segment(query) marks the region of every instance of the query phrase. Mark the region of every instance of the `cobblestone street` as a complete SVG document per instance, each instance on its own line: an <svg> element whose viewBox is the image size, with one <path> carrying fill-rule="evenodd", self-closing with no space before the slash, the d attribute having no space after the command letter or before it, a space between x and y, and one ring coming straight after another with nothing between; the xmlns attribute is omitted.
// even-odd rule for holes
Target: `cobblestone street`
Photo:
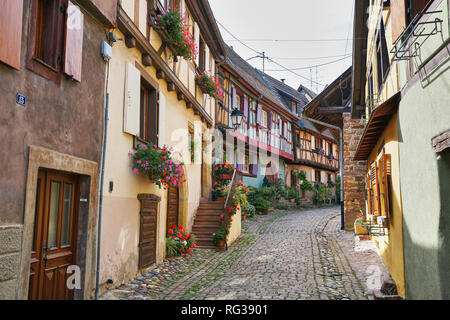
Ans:
<svg viewBox="0 0 450 320"><path fill-rule="evenodd" d="M101 299L202 300L305 300L309 299L316 300L357 300L374 298L371 289L380 285L388 273L379 255L370 247L372 242L357 243L352 232L340 231L340 207L318 209L305 209L297 211L275 211L266 216L258 216L244 222L242 236L226 251L196 249L193 255L187 259L179 258L165 260L164 264L150 268L131 283L106 293Z"/></svg>

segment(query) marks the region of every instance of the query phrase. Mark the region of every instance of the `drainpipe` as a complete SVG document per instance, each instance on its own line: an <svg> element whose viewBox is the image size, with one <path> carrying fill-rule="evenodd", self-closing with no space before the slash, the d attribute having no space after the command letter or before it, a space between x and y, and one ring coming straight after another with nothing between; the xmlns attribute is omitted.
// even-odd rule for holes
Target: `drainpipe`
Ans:
<svg viewBox="0 0 450 320"><path fill-rule="evenodd" d="M108 61L106 83L106 87L105 89L106 93L105 118L103 148L101 170L100 190L99 203L98 229L97 238L97 250L96 273L95 300L98 300L99 296L99 279L100 257L101 233L102 214L103 196L104 177L105 159L106 154L107 134L108 125L109 117L109 96L108 89L110 66L109 59Z"/></svg>
<svg viewBox="0 0 450 320"><path fill-rule="evenodd" d="M341 217L341 230L345 230L345 226L344 203L344 183L343 160L343 131L340 127L336 126L320 121L301 115L299 119L303 119L308 120L312 122L329 128L338 130L340 135L340 160L339 158L340 176L341 180L340 187L340 195Z"/></svg>

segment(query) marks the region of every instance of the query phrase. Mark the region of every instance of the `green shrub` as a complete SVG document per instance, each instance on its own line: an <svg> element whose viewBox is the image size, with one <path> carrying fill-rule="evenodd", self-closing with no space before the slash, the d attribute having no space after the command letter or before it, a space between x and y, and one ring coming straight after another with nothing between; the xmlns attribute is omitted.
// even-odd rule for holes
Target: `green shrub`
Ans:
<svg viewBox="0 0 450 320"><path fill-rule="evenodd" d="M242 208L243 212L249 216L251 217L255 216L256 212L256 210L255 206L249 203L247 205Z"/></svg>
<svg viewBox="0 0 450 320"><path fill-rule="evenodd" d="M278 205L276 208L276 209L281 210L289 210L289 207L286 205Z"/></svg>
<svg viewBox="0 0 450 320"><path fill-rule="evenodd" d="M227 234L227 233L224 227L222 226L221 225L215 234L214 233L213 242L216 244L222 241L225 241Z"/></svg>
<svg viewBox="0 0 450 320"><path fill-rule="evenodd" d="M174 257L179 255L179 251L181 248L181 242L176 239L174 239L170 237L169 236L166 240L166 252L168 257Z"/></svg>

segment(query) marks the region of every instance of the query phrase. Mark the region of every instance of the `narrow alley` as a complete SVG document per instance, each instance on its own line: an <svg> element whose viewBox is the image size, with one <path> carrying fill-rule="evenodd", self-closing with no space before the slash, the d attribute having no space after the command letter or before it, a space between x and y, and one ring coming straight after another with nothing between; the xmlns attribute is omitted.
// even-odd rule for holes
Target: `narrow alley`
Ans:
<svg viewBox="0 0 450 320"><path fill-rule="evenodd" d="M265 216L258 216L244 222L242 236L226 251L203 249L196 249L193 255L187 258L166 259L163 265L150 268L131 283L106 293L101 299L108 300L142 300L271 300L358 300L373 299L372 289L382 282L388 273L381 259L375 251L355 242L353 232L340 231L340 212L338 207L317 209L308 209L297 211L275 211Z"/></svg>

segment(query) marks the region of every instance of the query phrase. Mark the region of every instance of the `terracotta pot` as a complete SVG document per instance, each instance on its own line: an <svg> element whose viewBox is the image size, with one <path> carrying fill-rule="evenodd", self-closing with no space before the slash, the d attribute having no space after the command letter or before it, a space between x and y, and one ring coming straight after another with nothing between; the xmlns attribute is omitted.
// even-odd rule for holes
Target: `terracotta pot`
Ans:
<svg viewBox="0 0 450 320"><path fill-rule="evenodd" d="M219 241L221 242L217 242L216 245L216 246L221 248L225 247L225 242L223 241Z"/></svg>
<svg viewBox="0 0 450 320"><path fill-rule="evenodd" d="M290 201L291 203L295 203L295 199L290 199Z"/></svg>

